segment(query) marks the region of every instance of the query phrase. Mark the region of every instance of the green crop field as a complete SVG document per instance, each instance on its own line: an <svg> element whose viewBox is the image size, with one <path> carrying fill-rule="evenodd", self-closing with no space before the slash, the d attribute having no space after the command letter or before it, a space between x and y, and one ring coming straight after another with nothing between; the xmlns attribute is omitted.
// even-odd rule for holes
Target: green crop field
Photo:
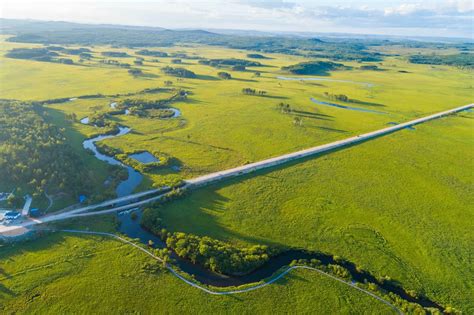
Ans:
<svg viewBox="0 0 474 315"><path fill-rule="evenodd" d="M140 191L346 138L473 102L473 70L448 66L410 63L407 56L419 53L430 54L436 51L432 47L408 48L401 45L374 46L369 50L384 53L379 62L339 61L347 67L321 76L291 74L281 68L304 62L330 59L291 54L263 53L268 59L257 59L263 66L250 66L240 71L203 64L199 60L228 58L249 59L246 54L262 52L192 43L152 49L170 54L185 54L180 64L172 63L173 58L137 55L139 49L101 45L68 45L67 48L88 47L93 57L80 62L78 56L66 56L74 61L74 65L9 58L5 54L15 48L44 48L43 44L13 43L2 35L0 53L0 98L37 102L66 98L62 101L42 103L47 121L63 130L67 142L91 172L90 190L94 192L94 201L108 199L114 191L103 183L109 181L116 171L83 149L82 141L111 129L81 123L80 119L112 111L110 104L127 100L168 101L178 91L186 91L186 97L165 105L180 110L180 117L168 119L121 113L107 116L107 122L131 128L131 133L99 142L106 147L127 154L144 151L157 152L170 158L171 163L162 168L143 171L144 179L134 191ZM462 112L330 153L191 191L182 198L156 207L166 230L210 237L237 246L262 245L318 251L344 258L379 278L390 278L406 290L413 290L446 308L450 306L466 314L473 313L474 270L472 264L474 237L472 231L474 174L472 170L474 158L473 112ZM118 313L225 313L299 313L390 314L393 310L370 296L308 270L295 270L274 284L248 293L226 296L213 296L187 285L137 249L108 238L55 232L24 242L0 245L0 311L4 313L106 313L112 309ZM61 227L116 232L112 214L62 222ZM49 212L60 210L76 202L76 197L59 191ZM163 72L165 66L185 68L196 73L196 78L177 78ZM132 76L126 68L104 63L108 59L117 60L143 72ZM356 111L317 104L312 99L366 110ZM46 208L48 201L42 193L33 200L34 207ZM103 57L106 51L126 52L125 58ZM0 182L0 192L18 188L9 182ZM456 53L457 49L450 47L439 52L445 55ZM257 95L244 95L245 88L256 89ZM227 71L232 78L224 81L218 74ZM351 101L338 100L337 95L346 95ZM143 58L143 64L134 64L135 58ZM374 65L380 69L360 68ZM298 78L286 81L280 77Z"/></svg>

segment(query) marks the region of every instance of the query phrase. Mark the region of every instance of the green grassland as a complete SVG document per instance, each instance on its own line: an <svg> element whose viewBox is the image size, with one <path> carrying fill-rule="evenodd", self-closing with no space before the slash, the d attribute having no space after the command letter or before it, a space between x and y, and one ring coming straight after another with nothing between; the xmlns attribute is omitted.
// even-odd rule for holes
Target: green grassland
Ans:
<svg viewBox="0 0 474 315"><path fill-rule="evenodd" d="M472 203L473 113L464 113L436 121L300 163L198 190L184 199L161 207L165 225L171 230L206 235L239 244L252 243L300 247L341 256L377 275L386 275L444 305L451 305L467 313L472 312L473 270L469 260L474 246L470 224L473 220ZM201 65L196 60L184 59L182 65L171 64L171 58L145 57L144 66L131 66L143 70L144 76L132 77L125 69L99 63L102 51L123 51L134 56L134 50L95 46L92 60L77 66L0 57L0 98L40 100L100 93L108 95L137 92L147 88L164 87L164 81L171 80L174 87L190 91L188 99L171 105L183 112L180 118L167 120L121 115L113 116L112 120L133 129L131 134L103 141L108 146L128 152L136 150L160 151L179 161L183 171L162 170L144 174L146 178L139 190L162 184L172 178L189 178L340 139L385 127L390 122L400 122L472 102L473 72L445 66L416 65L408 63L404 52L388 57L381 63L343 62L354 69L333 72L324 79L355 81L360 83L325 81L279 81L276 76L293 76L281 71L281 67L310 60L299 56L264 54L272 59L257 60L266 65L241 72ZM308 272L298 271L274 286L235 297L212 297L186 286L163 271L153 274L140 271L141 266L152 261L133 250L106 239L55 234L21 246L2 248L1 256L3 273L14 274L33 266L45 265L70 256L68 262L1 281L0 292L6 312L107 310L113 307L124 312L155 310L262 312L325 312L358 313L389 312L372 300ZM46 106L53 122L65 128L71 143L97 175L97 190L110 173L105 165L83 151L81 143L84 139L100 132L99 128L65 120L73 112L79 119L108 108L111 102L129 98L154 100L169 97L169 92L79 100ZM249 52L201 45L156 49L209 58L245 58ZM346 105L381 111L386 114L359 112L317 105L310 101L311 97L327 101L323 93L346 94L355 101ZM198 78L177 80L160 72L165 65L185 68L196 73ZM12 48L42 46L2 42L1 55ZM247 87L268 92L265 96L245 96L240 91ZM280 102L291 104L293 112L286 115L277 108ZM384 71L359 70L363 64L375 64ZM219 71L229 72L234 79L222 80L216 76ZM301 127L293 123L295 116L304 119ZM128 57L115 59L133 64L134 57ZM102 218L95 217L89 228L101 223ZM396 53L392 47L383 52Z"/></svg>
<svg viewBox="0 0 474 315"><path fill-rule="evenodd" d="M182 117L174 120L147 119L121 115L113 119L135 130L130 135L104 141L107 145L127 151L140 150L159 150L178 160L183 166L180 178L190 178L210 172L232 167L347 137L351 135L381 128L391 121L399 122L423 115L465 104L471 102L473 71L460 71L447 67L408 64L403 57L389 57L378 66L386 71L356 70L363 64L346 62L354 70L333 72L327 79L374 83L371 88L363 84L325 81L286 81L275 79L280 75L291 76L282 72L279 68L307 60L301 57L266 54L273 59L258 60L266 66L249 68L246 72L231 71L198 64L197 60L183 59L183 65L177 65L193 71L199 76L195 79L179 79L162 74L160 68L171 64L171 58L155 58L146 57L142 69L147 76L134 78L124 69L98 63L103 57L100 52L109 50L126 52L132 56L135 51L123 48L93 47L95 58L80 65L68 65L2 58L5 87L1 90L4 98L34 99L46 99L98 93L111 94L135 92L148 88L162 87L165 80L173 81L176 88L182 88L190 92L189 99L172 105L182 111ZM248 52L207 46L191 46L158 49L170 53L177 52L207 58L245 58ZM74 113L81 118L93 113L93 108L101 107L105 110L111 102L125 97L117 97L112 99L81 100L48 106L53 110L67 114ZM358 107L386 112L382 115L337 109L316 105L310 101L311 96L325 101L324 92L347 95L358 102L349 104ZM97 128L84 126L77 123L70 126L84 136L97 133ZM267 96L243 96L241 90L246 87L267 91ZM147 174L148 182L163 184L164 174ZM289 103L294 111L290 114L283 114L277 109L280 102ZM233 80L219 80L216 73L225 70L232 74ZM303 119L303 127L295 127L292 120L297 116ZM134 57L114 59L133 64ZM132 98L160 98L154 94L145 96L137 95ZM4 49L16 47L19 44L5 43ZM29 82L28 90L18 82ZM261 77L254 76L256 71L261 72ZM152 59L158 59L159 63L148 61Z"/></svg>
<svg viewBox="0 0 474 315"><path fill-rule="evenodd" d="M395 312L384 304L360 292L311 271L295 271L274 284L253 292L229 296L219 296L211 295L191 287L160 268L158 263L148 256L134 248L106 238L91 236L74 236L63 233L55 233L39 239L0 250L0 260L2 264L0 271L0 312L5 313L15 313L19 314L36 313L40 314L61 313L91 313L100 314L113 312L118 313L192 313L196 314L213 313L246 313L250 312L267 313L277 313L293 312L308 313L316 310L329 313L336 309L343 313L371 314L375 308L381 314L391 314ZM100 226L86 222L79 223L97 229L112 230L111 220L105 218Z"/></svg>
<svg viewBox="0 0 474 315"><path fill-rule="evenodd" d="M380 276L388 276L399 281L407 288L416 290L445 305L452 304L468 312L473 310L471 295L474 285L472 281L473 270L470 261L474 240L469 224L474 220L472 190L474 179L471 169L474 158L472 131L472 113L445 118L419 126L414 130L407 130L298 164L193 192L188 198L164 205L160 211L167 228L226 240L232 242L282 245L322 251L342 256Z"/></svg>

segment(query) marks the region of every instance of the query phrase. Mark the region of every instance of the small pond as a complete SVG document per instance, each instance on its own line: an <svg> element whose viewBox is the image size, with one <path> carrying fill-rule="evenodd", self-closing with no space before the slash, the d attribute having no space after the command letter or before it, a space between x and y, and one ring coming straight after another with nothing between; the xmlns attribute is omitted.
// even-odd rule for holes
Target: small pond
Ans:
<svg viewBox="0 0 474 315"><path fill-rule="evenodd" d="M159 158L158 160L154 155L147 151L139 153L137 153L129 155L129 157L138 161L145 164L155 162L159 162Z"/></svg>
<svg viewBox="0 0 474 315"><path fill-rule="evenodd" d="M141 182L144 176L138 172L131 167L123 164L123 163L110 156L100 153L94 143L102 140L124 135L130 132L132 130L127 127L119 127L119 133L112 135L100 135L94 138L88 139L83 142L83 147L92 151L95 157L100 160L108 163L114 165L121 166L127 169L128 175L127 179L123 181L117 186L116 191L117 196L120 197L125 196L131 194L134 190Z"/></svg>
<svg viewBox="0 0 474 315"><path fill-rule="evenodd" d="M89 124L89 117L85 117L81 119L80 122L83 124Z"/></svg>

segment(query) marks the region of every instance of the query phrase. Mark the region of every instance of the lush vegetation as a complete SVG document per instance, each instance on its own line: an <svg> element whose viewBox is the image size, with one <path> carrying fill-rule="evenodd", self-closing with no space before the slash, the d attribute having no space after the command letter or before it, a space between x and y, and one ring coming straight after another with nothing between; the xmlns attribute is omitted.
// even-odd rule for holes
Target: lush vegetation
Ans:
<svg viewBox="0 0 474 315"><path fill-rule="evenodd" d="M178 68L180 67L175 68L168 66L162 68L162 70L165 74L177 77L186 78L196 78L196 74L193 72L184 68Z"/></svg>
<svg viewBox="0 0 474 315"><path fill-rule="evenodd" d="M148 208L143 211L141 224L163 239L166 243L168 248L172 249L179 256L204 266L215 272L232 275L248 273L264 264L272 253L267 246L254 245L247 247L237 247L230 244L207 237L201 237L180 232L173 233L167 232L162 223L158 209Z"/></svg>
<svg viewBox="0 0 474 315"><path fill-rule="evenodd" d="M109 57L122 58L129 57L129 55L125 52L107 51L105 51L101 53L102 56Z"/></svg>
<svg viewBox="0 0 474 315"><path fill-rule="evenodd" d="M110 238L66 233L55 233L43 236L39 239L14 246L0 245L0 260L2 264L0 299L0 313L74 313L78 311L89 313L107 313L112 309L121 313L149 313L150 311L164 313L224 313L228 312L243 313L249 311L261 313L270 312L293 312L310 313L316 309L328 314L336 309L344 313L369 313L375 309L383 313L391 313L390 308L369 296L311 271L297 270L274 284L258 290L233 296L218 296L208 294L190 286L179 280L170 273L162 269L156 261L135 248L125 245ZM99 230L114 232L114 226L111 216L98 220L84 220L66 224L68 228Z"/></svg>
<svg viewBox="0 0 474 315"><path fill-rule="evenodd" d="M87 192L90 173L80 159L71 148L67 142L63 130L47 122L45 117L47 114L41 106L28 103L0 101L0 177L9 185L16 187L16 195L30 191L36 196L42 194L46 189L50 192L64 192L76 195Z"/></svg>
<svg viewBox="0 0 474 315"><path fill-rule="evenodd" d="M116 124L131 127L130 134L100 142L106 148L125 154L146 151L169 158L167 166L142 171L145 178L137 190L147 189L337 140L385 127L387 123L404 121L472 102L472 71L441 65L432 67L408 62L408 56L431 50L448 55L469 47L440 44L436 47L423 43L403 46L367 41L339 43L310 39L234 38L232 42L219 35L184 31L181 38L176 32L133 30L104 30L110 36L106 47L96 43L106 40L99 25L88 30L59 31L49 35L42 34L39 41L67 41L69 50L84 47L92 40L91 57L78 66L2 57L1 98L41 101L47 123L64 129L65 140L93 173L94 188L102 198L113 197L117 182L103 185L110 175L108 166L85 152L81 141L90 136L105 133ZM211 238L235 249L249 248L256 245L295 247L339 255L380 278L393 278L409 291L428 296L433 301L471 313L473 308L469 293L472 286L472 269L465 257L472 257L472 237L467 223L472 221L472 172L465 171L471 156L472 113L463 113L320 157L316 159L199 190L181 200L163 206L160 212L168 232ZM168 274L148 273L154 267L138 268L144 261L117 247L116 257L123 257L114 265L115 252L100 256L100 252L115 243L96 237L89 243L80 238L60 234L24 246L2 247L0 256L10 258L2 268L10 274L53 263L67 252L74 267L73 272L60 264L2 281L0 304L8 312L48 311L73 312L79 309L98 311L112 306L127 312L155 309L190 310L275 311L330 312L348 301L355 304L344 309L355 313L379 311L377 301L353 299L349 288L336 289L332 279L324 283L310 272L298 271L283 278L276 286L219 302L183 285ZM324 78L278 79L284 67L317 60L317 54L330 59L343 58L344 67ZM134 77L118 64L133 64L137 51L134 44L147 39L160 38L144 45L152 51L168 36L169 44L157 48L171 57L148 60L134 67L144 74ZM245 60L254 51L266 55L265 67L239 72L231 66L209 67L198 60L229 59ZM357 103L362 109L383 106L385 115L358 112L313 104L310 97ZM196 80L186 80L159 70L164 67L174 67L170 58L181 58L187 69L198 75ZM156 119L171 113L157 101L168 100L177 90L185 93L172 104L183 113L180 119ZM102 52L112 50L111 46L130 55L117 63L102 63ZM2 41L2 54L20 46L26 49L39 46ZM157 289L158 284L164 291L152 296L145 293L129 298L137 288ZM98 216L81 226L93 230L107 219ZM104 123L105 129L77 121L83 116ZM70 58L77 64L80 56L52 50L59 54L56 58ZM207 42L212 45L186 44L187 36ZM11 191L14 187L0 180L0 191ZM63 201L54 196L55 206L62 201L65 208L78 199ZM365 57L379 59L376 72ZM230 73L232 80L220 80L218 72ZM101 296L101 302L92 307L90 296ZM264 97L243 96L244 89L254 96L265 90ZM76 254L91 253L91 258L77 258ZM344 270L335 267L334 272L344 277ZM15 40L31 36L22 31ZM208 299L206 305L188 302ZM135 113L123 115L126 106ZM33 35L40 31L34 28L27 31ZM72 245L61 251L65 241ZM267 301L282 301L277 306ZM149 102L151 108L139 108ZM112 101L120 108L111 109ZM129 105L119 105L128 98ZM222 46L249 48L229 49ZM39 292L41 298L31 298Z"/></svg>
<svg viewBox="0 0 474 315"><path fill-rule="evenodd" d="M413 55L409 57L409 61L416 64L426 64L441 65L445 65L454 66L460 68L470 68L470 69L474 68L474 54L470 53L459 53L461 54L445 55L434 55L436 54L428 55Z"/></svg>
<svg viewBox="0 0 474 315"><path fill-rule="evenodd" d="M218 75L218 77L224 80L228 80L232 78L231 74L230 74L227 72L220 72L216 75Z"/></svg>
<svg viewBox="0 0 474 315"><path fill-rule="evenodd" d="M256 59L269 59L269 58L261 54L251 53L253 54L247 54L248 59L249 58Z"/></svg>
<svg viewBox="0 0 474 315"><path fill-rule="evenodd" d="M282 70L287 71L293 74L302 75L318 75L322 76L327 75L332 71L339 70L344 70L348 68L342 64L338 63L322 61L313 61L311 62L305 62L294 65L282 67Z"/></svg>
<svg viewBox="0 0 474 315"><path fill-rule="evenodd" d="M225 67L229 66L234 67L234 70L238 67L237 69L241 69L245 70L245 67L255 67L262 66L262 64L258 62L250 61L242 59L230 58L228 59L214 59L206 60L208 59L199 60L199 63L205 65L209 65L215 67Z"/></svg>
<svg viewBox="0 0 474 315"><path fill-rule="evenodd" d="M168 57L168 55L166 52L154 51L149 50L145 49L135 52L137 53L136 54L145 56L162 57Z"/></svg>
<svg viewBox="0 0 474 315"><path fill-rule="evenodd" d="M29 59L39 61L52 61L54 56L55 57L59 56L59 54L55 52L49 51L48 49L42 48L15 48L11 50L6 54L6 57L20 59Z"/></svg>

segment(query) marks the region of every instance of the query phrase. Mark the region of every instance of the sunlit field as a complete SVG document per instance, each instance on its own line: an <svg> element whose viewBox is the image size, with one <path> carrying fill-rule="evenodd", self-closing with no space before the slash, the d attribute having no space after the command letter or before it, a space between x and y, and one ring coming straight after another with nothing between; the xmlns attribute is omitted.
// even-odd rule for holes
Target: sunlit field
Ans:
<svg viewBox="0 0 474 315"><path fill-rule="evenodd" d="M294 55L263 53L268 58L255 60L263 64L240 71L200 64L198 59L236 58L250 60L247 55L253 51L194 44L150 49L188 55L175 65L171 58L136 55L137 49L96 45L91 47L92 58L81 62L75 55L73 65L8 58L3 55L11 49L44 46L7 42L3 35L0 50L0 98L35 102L63 98L64 101L44 105L47 121L63 130L68 143L93 175L89 184L97 195L110 196L114 189L105 185L115 171L82 148L83 140L104 132L102 127L81 123L80 119L111 110L111 105L128 99L149 101L168 100L179 90L186 91L186 98L171 102L168 106L179 110L181 116L171 119L121 114L110 116L107 121L132 128L129 134L101 141L104 146L128 154L139 151L160 152L173 162L162 168L143 172L144 179L135 191L176 184L183 180L346 138L473 102L474 71L447 66L409 63L406 56L427 50L394 46L371 48L386 54L381 62L340 61L350 69L329 72L326 76L300 76L289 73L281 68L315 59ZM473 222L473 112L467 111L326 154L188 192L185 197L156 207L167 230L211 237L238 246L263 245L319 251L347 259L378 277L392 279L408 290L413 290L445 306L452 306L466 314L473 312L473 269L471 259L474 247ZM142 252L105 237L72 235L57 232L23 243L0 247L0 310L6 313L45 313L106 312L112 309L120 313L166 312L172 309L197 313L272 313L324 313L391 314L393 310L369 296L310 271L296 271L264 289L233 296L212 296L183 283ZM64 221L62 227L116 232L113 215L95 216L76 222ZM197 78L176 78L161 71L165 66L181 67L194 72ZM74 196L57 196L50 211L57 211L77 202ZM118 59L143 72L134 77L126 69L100 62L105 59ZM126 52L127 58L110 58L100 55L106 51ZM314 100L363 109L359 111L317 104ZM33 206L44 208L49 202L43 195L34 199ZM265 93L245 96L245 87ZM0 182L0 190L9 191L17 188ZM233 78L224 81L218 74L224 70ZM351 101L335 100L333 95L347 95ZM143 58L143 65L133 65L137 57ZM368 65L376 65L378 70L360 69ZM77 97L97 94L101 96L86 98Z"/></svg>

